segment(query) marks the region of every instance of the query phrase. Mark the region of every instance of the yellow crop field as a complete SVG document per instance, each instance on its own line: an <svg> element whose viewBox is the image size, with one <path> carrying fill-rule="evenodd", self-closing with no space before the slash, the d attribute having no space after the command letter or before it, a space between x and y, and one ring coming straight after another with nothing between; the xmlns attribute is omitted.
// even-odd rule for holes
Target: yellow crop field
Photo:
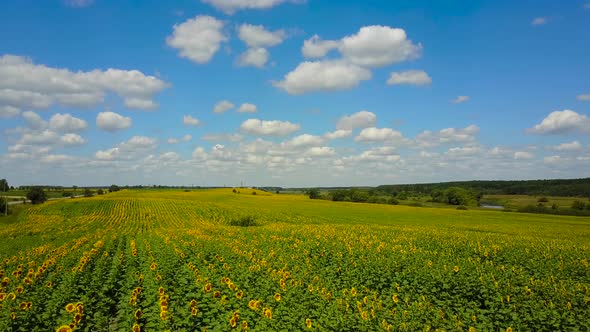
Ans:
<svg viewBox="0 0 590 332"><path fill-rule="evenodd" d="M289 331L318 330L347 331L497 331L590 330L590 222L588 218L510 213L497 211L459 210L320 201L293 195L274 195L242 188L239 195L230 189L181 191L124 191L96 197L49 202L24 211L17 223L0 226L0 331Z"/></svg>

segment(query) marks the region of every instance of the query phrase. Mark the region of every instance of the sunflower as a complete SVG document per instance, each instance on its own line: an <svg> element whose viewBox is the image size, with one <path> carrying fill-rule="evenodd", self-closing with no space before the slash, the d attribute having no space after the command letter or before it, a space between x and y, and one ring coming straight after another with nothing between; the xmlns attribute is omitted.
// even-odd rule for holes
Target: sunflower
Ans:
<svg viewBox="0 0 590 332"><path fill-rule="evenodd" d="M140 325L139 325L136 323L135 323L132 328L132 331L135 332L140 332L141 330Z"/></svg>
<svg viewBox="0 0 590 332"><path fill-rule="evenodd" d="M46 287L51 288L52 288L53 284L52 281L48 281L46 284Z"/></svg>
<svg viewBox="0 0 590 332"><path fill-rule="evenodd" d="M198 312L198 309L196 307L192 307L191 310L191 315L193 316L197 316Z"/></svg>
<svg viewBox="0 0 590 332"><path fill-rule="evenodd" d="M357 295L357 291L356 288L353 287L350 292L351 294L351 296L355 297Z"/></svg>
<svg viewBox="0 0 590 332"><path fill-rule="evenodd" d="M249 308L253 310L256 310L256 301L254 300L250 300L248 304Z"/></svg>
<svg viewBox="0 0 590 332"><path fill-rule="evenodd" d="M506 332L512 332L512 328L510 327L509 326L506 330Z"/></svg>
<svg viewBox="0 0 590 332"><path fill-rule="evenodd" d="M237 299L241 299L243 296L243 291L239 291L236 293L236 297Z"/></svg>
<svg viewBox="0 0 590 332"><path fill-rule="evenodd" d="M312 323L311 319L307 318L305 322L307 328L310 329L312 328Z"/></svg>
<svg viewBox="0 0 590 332"><path fill-rule="evenodd" d="M151 271L152 270L155 270L157 268L157 264L153 262L152 262L150 266Z"/></svg>
<svg viewBox="0 0 590 332"><path fill-rule="evenodd" d="M19 286L16 288L16 292L19 294L21 294L24 290L25 289L21 286Z"/></svg>
<svg viewBox="0 0 590 332"><path fill-rule="evenodd" d="M25 302L21 302L23 303L20 303L19 307L21 310L25 310L27 306L27 303Z"/></svg>
<svg viewBox="0 0 590 332"><path fill-rule="evenodd" d="M281 295L280 293L276 293L274 296L274 298L277 302L281 300Z"/></svg>
<svg viewBox="0 0 590 332"><path fill-rule="evenodd" d="M236 317L232 317L229 321L229 326L230 324L231 328L235 328L237 326L237 322L235 318Z"/></svg>
<svg viewBox="0 0 590 332"><path fill-rule="evenodd" d="M76 306L72 303L68 303L70 304L67 304L65 308L68 313L73 313L76 308Z"/></svg>
<svg viewBox="0 0 590 332"><path fill-rule="evenodd" d="M26 303L26 308L27 310L31 309L32 305L32 301L31 303L30 301Z"/></svg>
<svg viewBox="0 0 590 332"><path fill-rule="evenodd" d="M141 309L137 309L134 313L134 316L133 316L135 320L139 320L141 318L142 314L142 313Z"/></svg>
<svg viewBox="0 0 590 332"><path fill-rule="evenodd" d="M30 277L26 277L23 281L26 285L31 285L32 283L32 279L31 281Z"/></svg>
<svg viewBox="0 0 590 332"><path fill-rule="evenodd" d="M242 330L248 330L248 325L247 321L243 320L241 326Z"/></svg>
<svg viewBox="0 0 590 332"><path fill-rule="evenodd" d="M161 321L162 320L167 320L169 316L167 311L162 311L160 314Z"/></svg>
<svg viewBox="0 0 590 332"><path fill-rule="evenodd" d="M84 307L83 303L79 302L76 305L76 309L78 313L83 313L84 309Z"/></svg>
<svg viewBox="0 0 590 332"><path fill-rule="evenodd" d="M264 310L264 314L266 318L271 319L272 319L272 310L269 308L265 308Z"/></svg>
<svg viewBox="0 0 590 332"><path fill-rule="evenodd" d="M72 332L72 328L68 325L64 325L62 326L57 329L56 328L56 332Z"/></svg>
<svg viewBox="0 0 590 332"><path fill-rule="evenodd" d="M469 332L476 332L476 329L475 328L471 326L468 331Z"/></svg>
<svg viewBox="0 0 590 332"><path fill-rule="evenodd" d="M80 322L82 318L82 315L79 313L78 313L74 316L73 320L76 325L78 325Z"/></svg>
<svg viewBox="0 0 590 332"><path fill-rule="evenodd" d="M362 319L364 320L368 320L368 313L367 311L363 311L361 314Z"/></svg>
<svg viewBox="0 0 590 332"><path fill-rule="evenodd" d="M456 273L460 272L459 271L459 266L455 265L457 266L454 266L453 271Z"/></svg>
<svg viewBox="0 0 590 332"><path fill-rule="evenodd" d="M392 300L395 301L393 302L397 304L399 302L399 298L397 294L395 294L392 296Z"/></svg>
<svg viewBox="0 0 590 332"><path fill-rule="evenodd" d="M13 311L10 315L10 319L12 320L16 319L16 315Z"/></svg>
<svg viewBox="0 0 590 332"><path fill-rule="evenodd" d="M212 287L213 286L209 283L208 283L204 285L204 291L207 292L211 291Z"/></svg>
<svg viewBox="0 0 590 332"><path fill-rule="evenodd" d="M166 292L165 291L163 287L159 287L159 294L162 295Z"/></svg>
<svg viewBox="0 0 590 332"><path fill-rule="evenodd" d="M6 298L6 294L4 293L0 293L0 302L1 302Z"/></svg>
<svg viewBox="0 0 590 332"><path fill-rule="evenodd" d="M193 300L191 300L190 305L191 307L195 307L197 306L197 302L194 298Z"/></svg>

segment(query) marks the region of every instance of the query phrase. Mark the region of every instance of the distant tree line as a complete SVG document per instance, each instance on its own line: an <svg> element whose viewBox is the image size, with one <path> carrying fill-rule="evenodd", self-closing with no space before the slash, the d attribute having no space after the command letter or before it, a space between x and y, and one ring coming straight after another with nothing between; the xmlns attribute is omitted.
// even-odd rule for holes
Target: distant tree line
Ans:
<svg viewBox="0 0 590 332"><path fill-rule="evenodd" d="M437 190L442 191L452 187L458 187L487 195L492 194L512 195L516 194L542 196L567 196L590 197L590 178L584 178L580 179L574 179L536 180L508 181L468 181L437 183L417 184L383 185L376 187L376 189L391 193L402 192L412 192L425 194L429 194L433 191Z"/></svg>

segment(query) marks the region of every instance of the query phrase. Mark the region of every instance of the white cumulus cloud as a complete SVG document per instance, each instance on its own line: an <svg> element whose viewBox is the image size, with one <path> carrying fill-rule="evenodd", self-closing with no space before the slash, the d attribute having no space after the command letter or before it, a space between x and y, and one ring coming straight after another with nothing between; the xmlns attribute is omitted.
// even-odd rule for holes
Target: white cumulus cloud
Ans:
<svg viewBox="0 0 590 332"><path fill-rule="evenodd" d="M224 26L224 22L213 17L202 15L190 19L180 24L174 25L174 30L171 36L167 37L166 41L168 45L179 50L181 56L189 59L196 63L201 64L209 62L214 55L219 50L221 43L227 41L228 38L223 31Z"/></svg>
<svg viewBox="0 0 590 332"><path fill-rule="evenodd" d="M201 0L202 2L213 6L226 14L231 15L240 10L253 9L268 9L280 4L286 2L286 0ZM301 1L292 0L289 2L296 3L300 3Z"/></svg>
<svg viewBox="0 0 590 332"><path fill-rule="evenodd" d="M22 111L18 108L13 106L0 106L0 118L10 118L18 116L21 112Z"/></svg>
<svg viewBox="0 0 590 332"><path fill-rule="evenodd" d="M243 53L239 56L237 60L237 64L244 67L249 66L260 68L263 68L269 58L269 52L264 48L249 48Z"/></svg>
<svg viewBox="0 0 590 332"><path fill-rule="evenodd" d="M379 67L418 58L421 54L422 46L413 44L411 40L407 39L406 32L402 29L385 26L374 25L362 27L357 33L343 38L339 49L345 59L357 65L369 67Z"/></svg>
<svg viewBox="0 0 590 332"><path fill-rule="evenodd" d="M571 141L573 142L568 142L560 144L551 148L554 150L561 151L578 151L582 149L582 144L578 141Z"/></svg>
<svg viewBox="0 0 590 332"><path fill-rule="evenodd" d="M235 107L235 105L229 101L227 100L223 100L215 104L213 111L215 113L223 113Z"/></svg>
<svg viewBox="0 0 590 332"><path fill-rule="evenodd" d="M355 141L360 142L366 143L377 142L394 142L403 140L403 135L398 131L394 130L390 128L380 128L370 127L362 130L356 138L355 136Z"/></svg>
<svg viewBox="0 0 590 332"><path fill-rule="evenodd" d="M49 121L49 127L53 130L61 132L75 132L85 130L87 127L87 122L81 119L74 117L70 114L63 114L57 113L52 116Z"/></svg>
<svg viewBox="0 0 590 332"><path fill-rule="evenodd" d="M248 119L241 124L240 128L244 133L256 135L273 136L284 136L292 134L300 129L300 125L291 123L292 122L274 120L268 121L257 119Z"/></svg>
<svg viewBox="0 0 590 332"><path fill-rule="evenodd" d="M337 130L332 132L328 132L323 136L326 137L328 139L339 139L349 137L352 135L352 130L348 129L339 129Z"/></svg>
<svg viewBox="0 0 590 332"><path fill-rule="evenodd" d="M128 108L152 109L158 106L153 100L155 95L170 85L154 76L147 76L136 70L109 69L105 70L79 71L74 72L67 69L50 67L33 63L31 59L24 57L12 55L5 55L0 57L0 107L9 106L20 109L45 109L55 104L67 107L84 108L96 106L104 102L107 93L113 93L121 97Z"/></svg>
<svg viewBox="0 0 590 332"><path fill-rule="evenodd" d="M406 84L410 85L421 86L429 85L433 82L431 78L425 71L419 70L407 70L409 71L397 72L392 72L389 79L387 80L387 84L392 85L399 85Z"/></svg>
<svg viewBox="0 0 590 332"><path fill-rule="evenodd" d="M238 108L237 112L242 113L253 113L257 112L257 106L253 104L249 103L244 103Z"/></svg>
<svg viewBox="0 0 590 332"><path fill-rule="evenodd" d="M183 115L183 124L190 126L199 126L201 122L196 118L193 117L189 115L185 115L184 117Z"/></svg>
<svg viewBox="0 0 590 332"><path fill-rule="evenodd" d="M238 27L238 35L239 39L243 41L248 47L252 48L256 48L263 47L263 48L275 46L283 42L286 37L285 31L281 29L274 31L270 31L264 28L264 26L260 25L243 24Z"/></svg>
<svg viewBox="0 0 590 332"><path fill-rule="evenodd" d="M358 85L362 80L369 80L372 76L370 71L362 67L342 61L328 61L305 62L301 63L292 71L286 75L282 81L272 83L278 87L293 95L299 95L311 92L320 91L329 91L344 90L352 88Z"/></svg>
<svg viewBox="0 0 590 332"><path fill-rule="evenodd" d="M108 112L101 112L97 115L96 122L97 127L105 131L113 132L126 129L130 127L132 123L131 117L126 117L114 112L106 111Z"/></svg>
<svg viewBox="0 0 590 332"><path fill-rule="evenodd" d="M562 134L585 133L590 133L590 118L584 115L571 110L565 110L561 111L554 111L544 118L540 124L538 124L531 128L527 129L528 133L545 135L548 134Z"/></svg>
<svg viewBox="0 0 590 332"><path fill-rule="evenodd" d="M309 39L304 41L304 44L301 51L304 57L309 58L320 58L326 56L330 51L338 48L340 44L340 41L328 40L322 40L318 35L314 35Z"/></svg>
<svg viewBox="0 0 590 332"><path fill-rule="evenodd" d="M339 130L351 130L359 128L374 127L377 121L377 117L374 113L364 110L359 112L349 115L341 117L336 124L336 128Z"/></svg>

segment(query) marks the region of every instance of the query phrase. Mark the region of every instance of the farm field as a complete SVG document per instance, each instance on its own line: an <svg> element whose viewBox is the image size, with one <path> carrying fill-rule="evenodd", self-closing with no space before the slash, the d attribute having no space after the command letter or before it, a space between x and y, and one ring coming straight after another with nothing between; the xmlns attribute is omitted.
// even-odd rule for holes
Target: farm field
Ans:
<svg viewBox="0 0 590 332"><path fill-rule="evenodd" d="M0 223L0 331L215 331L244 330L267 331L327 330L346 331L487 331L590 330L590 218L512 213L496 211L441 209L310 200L302 195L276 195L244 188L239 195L227 189L185 191L168 190L122 191L101 196L49 202L23 211L16 222Z"/></svg>

